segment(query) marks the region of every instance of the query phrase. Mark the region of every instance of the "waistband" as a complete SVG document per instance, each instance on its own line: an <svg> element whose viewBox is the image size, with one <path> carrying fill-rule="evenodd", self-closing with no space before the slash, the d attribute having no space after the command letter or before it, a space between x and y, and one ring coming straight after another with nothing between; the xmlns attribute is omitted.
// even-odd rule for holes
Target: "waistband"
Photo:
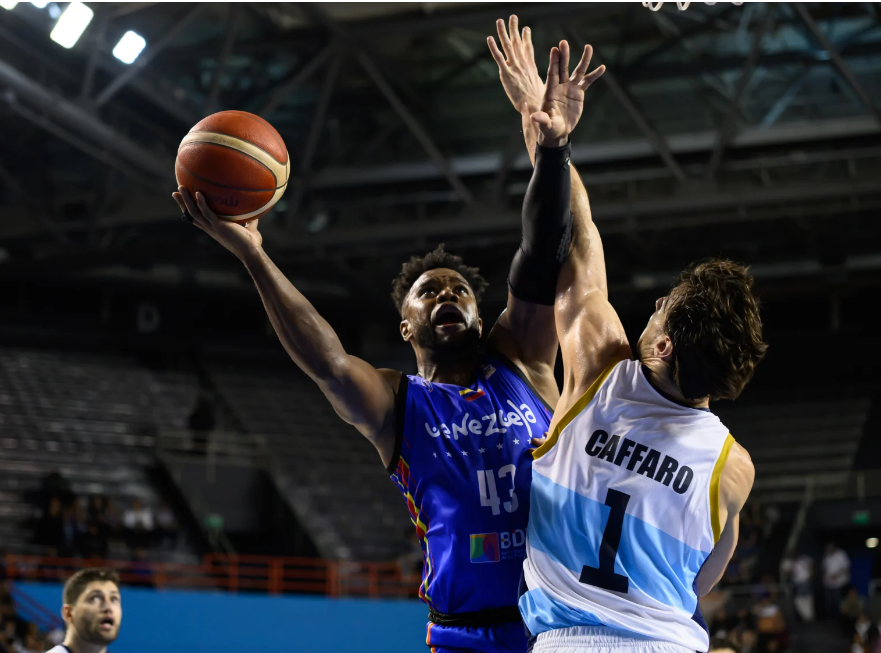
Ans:
<svg viewBox="0 0 881 653"><path fill-rule="evenodd" d="M521 615L518 606L507 606L499 608L495 608L478 611L453 614L440 613L429 607L429 620L433 623L442 626L469 627L480 627L496 625L505 623L521 621Z"/></svg>
<svg viewBox="0 0 881 653"><path fill-rule="evenodd" d="M622 653L633 651L643 651L650 647L651 653L694 653L693 649L667 641L644 637L635 633L604 627L592 627L579 626L546 631L538 635L532 648L532 653L536 653L560 647L576 647L589 651L594 648L613 649Z"/></svg>

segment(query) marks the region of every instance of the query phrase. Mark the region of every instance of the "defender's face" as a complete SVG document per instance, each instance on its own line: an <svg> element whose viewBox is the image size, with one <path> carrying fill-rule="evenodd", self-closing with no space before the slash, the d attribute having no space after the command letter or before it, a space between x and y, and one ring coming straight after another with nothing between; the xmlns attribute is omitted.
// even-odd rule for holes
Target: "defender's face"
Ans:
<svg viewBox="0 0 881 653"><path fill-rule="evenodd" d="M107 646L118 638L122 616L121 599L119 589L116 584L111 581L94 581L87 586L85 590L73 606L65 606L64 615L69 627L74 627L80 638L88 643L100 646Z"/></svg>
<svg viewBox="0 0 881 653"><path fill-rule="evenodd" d="M479 339L482 329L482 323L479 317L476 300L469 284L458 272L448 269L435 269L426 272L414 283L404 302L402 313L401 333L406 341L412 341L418 346L428 348L442 348L469 345Z"/></svg>

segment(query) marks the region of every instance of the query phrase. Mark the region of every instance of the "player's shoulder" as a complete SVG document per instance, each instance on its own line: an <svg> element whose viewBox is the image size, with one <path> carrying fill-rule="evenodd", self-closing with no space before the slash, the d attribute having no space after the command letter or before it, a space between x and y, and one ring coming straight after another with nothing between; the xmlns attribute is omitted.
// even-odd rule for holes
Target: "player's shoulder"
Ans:
<svg viewBox="0 0 881 653"><path fill-rule="evenodd" d="M389 387L394 393L397 393L404 375L402 371L385 368L379 368L377 371Z"/></svg>

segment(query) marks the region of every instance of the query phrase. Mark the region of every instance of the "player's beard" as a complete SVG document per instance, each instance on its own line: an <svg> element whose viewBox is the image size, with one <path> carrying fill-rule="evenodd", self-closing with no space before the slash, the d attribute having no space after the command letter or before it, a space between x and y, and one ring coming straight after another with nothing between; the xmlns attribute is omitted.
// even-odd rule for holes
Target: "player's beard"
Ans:
<svg viewBox="0 0 881 653"><path fill-rule="evenodd" d="M102 616L98 615L91 621L85 616L80 617L75 624L79 638L89 644L100 646L107 646L117 639L119 631L119 625L118 620L115 624L115 629L110 633L102 633L99 629Z"/></svg>
<svg viewBox="0 0 881 653"><path fill-rule="evenodd" d="M431 351L433 360L440 363L449 362L456 362L473 355L479 346L481 337L479 327L476 321L472 324L466 324L466 330L450 336L442 336L430 323L421 329L415 330L415 342L418 347Z"/></svg>

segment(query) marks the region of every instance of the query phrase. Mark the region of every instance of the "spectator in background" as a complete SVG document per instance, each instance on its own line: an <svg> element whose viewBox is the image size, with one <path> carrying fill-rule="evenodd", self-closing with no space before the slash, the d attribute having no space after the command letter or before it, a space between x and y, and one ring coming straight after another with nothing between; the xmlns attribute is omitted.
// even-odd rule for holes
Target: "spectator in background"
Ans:
<svg viewBox="0 0 881 653"><path fill-rule="evenodd" d="M139 498L132 501L131 507L123 514L123 524L126 534L126 538L129 548L133 550L138 550L146 548L152 538L154 530L154 521L153 514L149 507L144 506Z"/></svg>
<svg viewBox="0 0 881 653"><path fill-rule="evenodd" d="M51 499L56 498L62 503L62 507L65 507L74 501L75 496L68 481L60 473L57 469L52 469L41 481L40 489L41 499L41 508L46 509Z"/></svg>
<svg viewBox="0 0 881 653"><path fill-rule="evenodd" d="M843 590L850 582L850 560L846 553L834 543L830 542L826 547L825 554L822 561L824 596L824 605L825 615L827 619L833 618L838 614Z"/></svg>
<svg viewBox="0 0 881 653"><path fill-rule="evenodd" d="M793 599L793 605L800 619L804 622L812 622L815 616L813 590L813 560L808 556L799 553L794 549L790 549L781 564L781 579L788 589Z"/></svg>
<svg viewBox="0 0 881 653"><path fill-rule="evenodd" d="M770 592L763 591L760 601L753 609L758 637L757 646L758 653L773 653L784 650L786 639L786 626L782 610Z"/></svg>
<svg viewBox="0 0 881 653"><path fill-rule="evenodd" d="M37 523L35 530L35 543L47 547L47 554L51 556L57 556L64 543L64 523L62 503L59 497L53 496L48 502L44 511Z"/></svg>
<svg viewBox="0 0 881 653"><path fill-rule="evenodd" d="M200 388L197 397L196 402L188 419L188 427L192 434L194 451L204 453L207 449L208 435L215 427L216 419L215 421L214 407L208 390L204 388Z"/></svg>
<svg viewBox="0 0 881 653"><path fill-rule="evenodd" d="M855 587L851 586L839 604L839 622L841 627L842 633L849 637L854 632L857 621L863 614L864 609L863 602Z"/></svg>
<svg viewBox="0 0 881 653"><path fill-rule="evenodd" d="M62 531L62 543L58 553L64 557L71 557L77 555L81 535L83 531L83 524L80 518L79 503L75 500L70 504L63 508Z"/></svg>
<svg viewBox="0 0 881 653"><path fill-rule="evenodd" d="M156 534L161 547L173 549L177 547L179 535L179 527L173 512L166 502L162 501L156 513Z"/></svg>

